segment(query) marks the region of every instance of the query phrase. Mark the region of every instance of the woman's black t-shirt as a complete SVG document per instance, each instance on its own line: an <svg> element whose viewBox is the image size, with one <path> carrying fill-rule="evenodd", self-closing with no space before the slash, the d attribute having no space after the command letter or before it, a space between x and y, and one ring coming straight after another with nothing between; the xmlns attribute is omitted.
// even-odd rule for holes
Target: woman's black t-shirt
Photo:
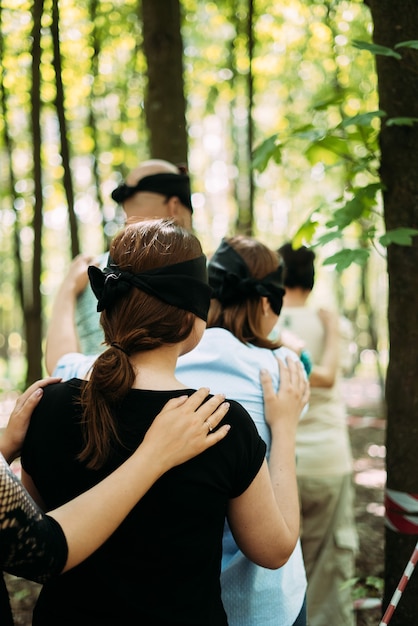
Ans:
<svg viewBox="0 0 418 626"><path fill-rule="evenodd" d="M265 446L247 412L237 403L231 400L231 407L223 422L231 424L231 430L222 441L191 460L172 469L159 479L135 507L118 529L101 548L81 565L45 584L41 592L34 614L34 625L118 626L125 623L148 626L220 626L228 623L222 604L219 580L223 530L228 501L244 492L257 474L264 460ZM116 418L123 445L115 447L109 460L100 471L89 470L75 458L82 448L79 396L83 382L76 379L67 382L46 386L42 400L33 414L22 454L22 466L32 478L48 509L55 508L91 487L123 462L140 443L154 418L171 397L190 394L194 390L162 391L131 390L118 411Z"/></svg>

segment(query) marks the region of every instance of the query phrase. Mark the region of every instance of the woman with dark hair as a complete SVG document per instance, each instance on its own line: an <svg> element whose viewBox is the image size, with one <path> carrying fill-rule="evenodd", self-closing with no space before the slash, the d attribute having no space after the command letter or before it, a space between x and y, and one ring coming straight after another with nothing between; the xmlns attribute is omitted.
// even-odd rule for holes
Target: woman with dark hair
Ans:
<svg viewBox="0 0 418 626"><path fill-rule="evenodd" d="M354 491L352 482L353 464L346 418L346 409L339 385L339 380L342 367L341 355L346 359L348 350L343 339L342 324L335 312L316 308L311 305L310 298L315 279L315 252L304 246L294 249L290 242L278 249L286 267L284 304L277 328L279 333L290 332L300 339L311 357L313 365L310 378L311 392L309 407L304 418L299 425L296 438L297 472L301 503L302 530L301 541L308 582L307 601L309 626L327 626L332 623L341 626L354 626L355 620L350 586L346 583L355 576L355 556L358 542L354 514Z"/></svg>
<svg viewBox="0 0 418 626"><path fill-rule="evenodd" d="M214 291L208 318L208 327L196 349L178 359L177 375L190 385L199 385L203 379L215 390L227 388L229 397L241 403L251 416L260 435L267 444L267 457L273 462L272 448L275 433L266 420L265 403L258 375L261 368L270 374L276 390L284 384L278 365L288 358L298 362L298 355L268 338L281 312L284 291L282 262L278 254L254 238L243 236L236 236L223 240L208 265L209 282ZM272 570L251 562L241 550L233 530L227 523L224 528L221 585L224 604L230 626L304 626L306 622L305 598L306 579L299 540L289 560L281 569Z"/></svg>
<svg viewBox="0 0 418 626"><path fill-rule="evenodd" d="M250 558L267 567L280 568L290 556L298 537L299 512L293 447L298 414L306 397L306 384L297 366L290 364L281 371L288 382L287 407L272 417L273 440L270 479L265 459L265 446L246 410L231 400L228 415L231 432L219 444L164 474L145 495L106 543L82 564L45 584L34 611L33 626L114 626L118 624L221 626L228 624L221 600L219 578L224 520L227 515L239 545ZM98 301L107 348L95 361L88 382L76 379L48 387L32 418L22 455L23 477L33 496L50 510L93 485L121 464L139 444L166 400L194 393L175 377L177 358L195 347L205 328L211 290L207 283L206 261L197 238L166 219L130 224L112 241L109 266L102 271L96 267L89 268L90 281ZM215 428L209 419L205 423L208 434Z"/></svg>
<svg viewBox="0 0 418 626"><path fill-rule="evenodd" d="M86 558L106 540L150 487L164 472L198 454L218 442L227 434L229 427L225 425L208 435L205 420L209 419L214 428L225 415L227 408L224 403L218 407L222 396L214 396L202 405L209 391L203 388L189 397L171 399L154 421L138 449L116 470L96 486L46 515L33 501L9 466L12 461L19 455L32 412L42 396L42 388L48 384L57 383L59 379L51 378L38 381L19 396L6 428L0 439L0 570L39 582L44 582L53 576L72 568ZM0 575L0 613L2 626L11 626L13 622L7 591Z"/></svg>

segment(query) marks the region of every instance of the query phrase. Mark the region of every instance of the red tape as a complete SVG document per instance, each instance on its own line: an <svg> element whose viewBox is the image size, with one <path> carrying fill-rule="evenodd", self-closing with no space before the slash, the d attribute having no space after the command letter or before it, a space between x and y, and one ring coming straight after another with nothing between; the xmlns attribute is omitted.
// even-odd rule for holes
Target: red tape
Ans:
<svg viewBox="0 0 418 626"><path fill-rule="evenodd" d="M385 522L386 526L395 532L399 532L405 534L418 534L418 494L410 494L390 489L386 489L385 498Z"/></svg>
<svg viewBox="0 0 418 626"><path fill-rule="evenodd" d="M413 572L418 561L418 542L417 542L410 559L404 571L400 581L384 614L379 626L387 626L391 619L401 597L404 590Z"/></svg>

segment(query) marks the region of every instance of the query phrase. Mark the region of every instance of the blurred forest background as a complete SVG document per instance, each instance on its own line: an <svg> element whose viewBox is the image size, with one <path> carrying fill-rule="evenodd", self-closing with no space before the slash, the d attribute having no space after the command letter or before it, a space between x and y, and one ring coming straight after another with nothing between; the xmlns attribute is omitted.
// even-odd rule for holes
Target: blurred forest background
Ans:
<svg viewBox="0 0 418 626"><path fill-rule="evenodd" d="M344 248L359 248L359 240L370 227L383 230L377 182L379 116L371 114L378 109L373 55L356 47L356 40L370 41L372 25L369 11L362 2L257 2L256 12L250 14L248 0L209 2L184 0L181 28L188 146L172 151L169 137L155 157L188 162L192 182L195 230L209 254L224 235L243 229L275 247L299 234L298 243L313 243L326 231L336 209L355 197L357 189L366 187L368 215L347 227L343 236L317 248L318 262ZM30 358L29 380L41 376L39 336L42 340L54 292L72 257L80 251L101 253L123 219L109 195L130 169L149 156L153 128L146 123L147 65L143 47L144 35L137 0L79 3L72 1L30 2L2 1L0 54L2 63L0 136L1 180L0 376L4 385L26 384L26 357ZM339 276L334 265L320 267L317 294L320 299L322 282L327 306L337 306L355 325L359 364L382 376L387 360L385 249L374 250ZM166 22L167 37L178 37L168 2L158 2L160 19ZM183 85L172 58L158 79L162 84L174 79L180 90ZM165 124L157 110L154 126ZM173 96L170 107L178 106ZM368 248L367 238L360 245Z"/></svg>
<svg viewBox="0 0 418 626"><path fill-rule="evenodd" d="M376 379L386 397L388 486L405 493L418 494L416 455L418 440L418 361L416 357L418 301L415 276L418 265L418 28L417 0L295 0L85 0L0 0L0 387L3 392L26 384L44 375L43 342L53 296L73 256L80 252L101 253L124 219L109 195L129 171L150 156L187 164L192 182L195 230L209 255L223 236L237 232L251 233L274 248L289 240L315 246L318 262L316 304L337 309L353 323L353 374ZM388 531L386 538L386 605L409 558L414 537ZM418 615L418 583L413 581L393 624L412 623L407 616Z"/></svg>

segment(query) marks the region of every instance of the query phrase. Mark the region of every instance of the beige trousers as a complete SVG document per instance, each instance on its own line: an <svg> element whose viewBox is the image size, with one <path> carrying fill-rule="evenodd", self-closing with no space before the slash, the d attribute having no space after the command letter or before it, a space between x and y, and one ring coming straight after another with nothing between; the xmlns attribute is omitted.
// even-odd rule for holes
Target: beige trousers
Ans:
<svg viewBox="0 0 418 626"><path fill-rule="evenodd" d="M355 575L355 557L358 546L358 541L354 516L354 492L351 475L326 477L298 477L301 505L301 542L308 582L307 595L308 626L355 626L355 618L350 588L342 589L342 585Z"/></svg>

